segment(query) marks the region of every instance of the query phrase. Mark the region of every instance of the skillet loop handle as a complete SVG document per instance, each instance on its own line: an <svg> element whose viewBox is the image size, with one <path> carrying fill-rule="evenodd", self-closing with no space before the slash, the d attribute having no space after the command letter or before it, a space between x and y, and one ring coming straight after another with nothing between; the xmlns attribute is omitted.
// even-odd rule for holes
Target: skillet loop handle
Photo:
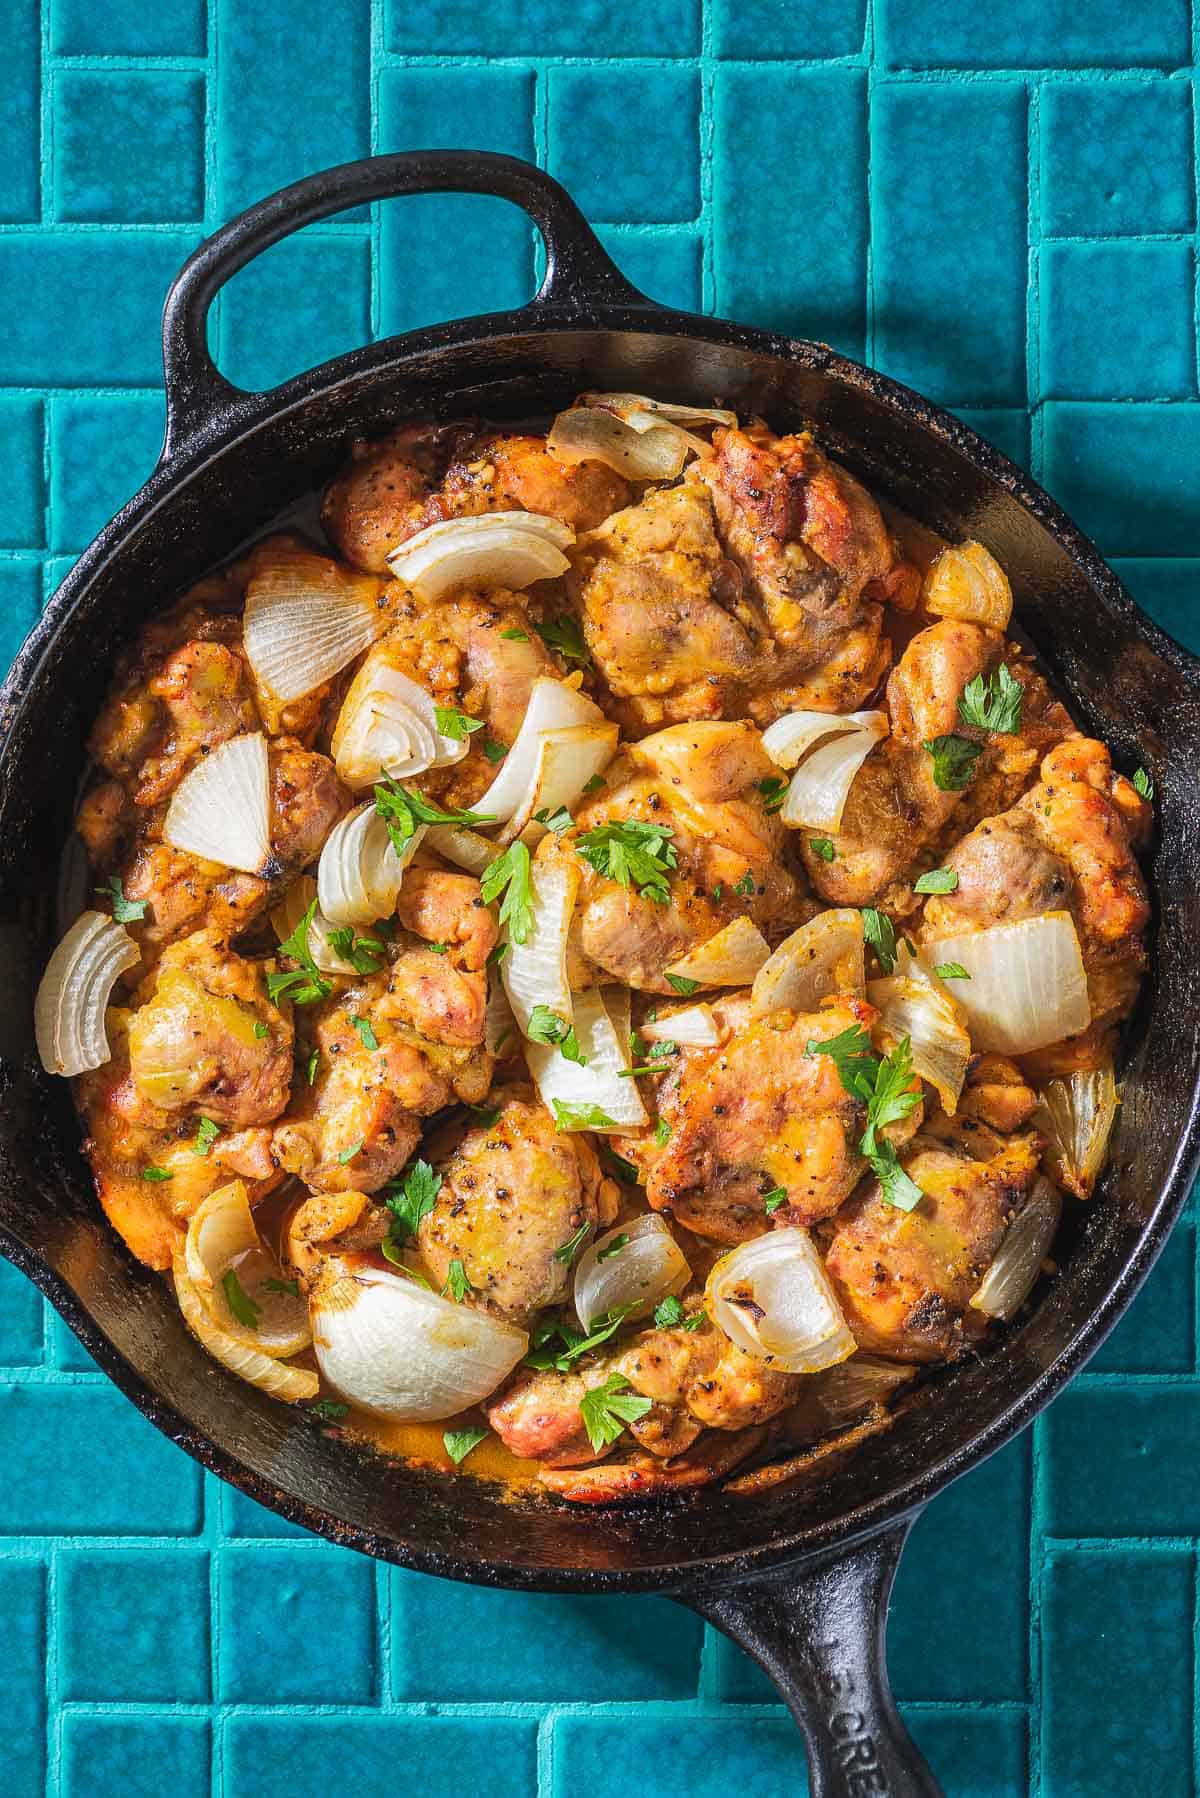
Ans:
<svg viewBox="0 0 1200 1798"><path fill-rule="evenodd" d="M892 1697L885 1662L886 1613L894 1574L913 1517L882 1532L854 1543L842 1556L786 1569L731 1586L678 1595L681 1601L721 1629L756 1659L781 1692L805 1738L812 1798L943 1798L942 1791L902 1723Z"/></svg>
<svg viewBox="0 0 1200 1798"><path fill-rule="evenodd" d="M206 240L186 262L168 294L163 315L163 351L168 422L163 461L187 444L200 447L224 408L245 395L219 373L208 351L206 325L209 308L223 284L264 250L309 224L356 205L395 196L439 192L473 192L503 198L522 208L536 224L546 247L546 272L538 293L516 316L535 326L541 319L567 315L573 323L590 324L599 308L658 309L628 282L608 256L574 201L553 178L529 162L499 154L469 151L416 151L392 153L345 164L294 183L256 203Z"/></svg>

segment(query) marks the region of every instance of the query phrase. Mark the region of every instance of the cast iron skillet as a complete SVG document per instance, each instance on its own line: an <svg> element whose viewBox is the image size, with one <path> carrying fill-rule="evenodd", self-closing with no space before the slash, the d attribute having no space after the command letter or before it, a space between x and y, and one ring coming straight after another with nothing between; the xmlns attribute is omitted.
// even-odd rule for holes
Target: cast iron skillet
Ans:
<svg viewBox="0 0 1200 1798"><path fill-rule="evenodd" d="M296 184L253 207L199 248L174 284L164 312L167 442L151 480L87 550L23 648L0 696L0 958L9 991L0 1018L0 1249L44 1291L105 1370L148 1417L203 1464L295 1523L370 1554L442 1576L501 1586L576 1592L660 1591L699 1611L745 1646L774 1678L807 1738L814 1794L935 1794L938 1789L897 1718L882 1659L886 1606L895 1565L912 1519L932 1495L1024 1427L1081 1366L1131 1301L1186 1199L1200 1147L1196 1021L1200 1014L1200 906L1196 886L1200 665L1144 619L1091 546L1039 488L961 424L917 395L821 346L657 307L622 278L565 192L536 168L495 154L418 152L356 162ZM369 1457L220 1371L186 1332L165 1282L136 1265L98 1214L66 1085L42 1076L32 1044L32 990L56 935L55 888L91 723L117 650L160 607L292 500L326 480L355 436L419 413L518 418L547 413L587 387L635 390L762 413L778 428L813 420L828 448L876 491L949 537L980 537L1010 571L1024 627L1084 723L1113 747L1119 766L1149 765L1157 782L1159 826L1151 867L1157 909L1153 967L1132 1036L1120 1130L1104 1184L1035 1312L996 1349L923 1387L886 1434L826 1457L793 1483L750 1499L713 1489L645 1509L579 1510L547 1500L508 1502L494 1489ZM220 376L206 351L205 315L221 283L265 248L306 223L377 197L446 190L499 195L527 211L544 236L548 265L540 292L519 311L452 323L359 349L263 395L238 391Z"/></svg>

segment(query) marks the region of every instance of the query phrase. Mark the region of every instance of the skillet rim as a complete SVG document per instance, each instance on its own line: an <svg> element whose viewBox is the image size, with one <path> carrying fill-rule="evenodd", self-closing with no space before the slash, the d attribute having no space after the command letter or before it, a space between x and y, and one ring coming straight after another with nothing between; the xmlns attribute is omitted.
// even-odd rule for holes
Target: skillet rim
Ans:
<svg viewBox="0 0 1200 1798"><path fill-rule="evenodd" d="M473 344L499 350L505 340L536 335L629 333L670 338L677 344L714 343L811 370L862 392L941 440L1020 506L1045 530L1117 617L1200 695L1200 660L1154 623L1135 602L1088 538L1038 484L967 425L913 390L818 343L650 305L563 305L535 302L526 308L435 326L353 350L262 394L233 389L202 425L162 456L147 482L95 538L51 599L0 687L0 764L7 758L15 722L43 658L107 561L192 479L259 428L357 380L437 351ZM0 1225L0 1250L46 1294L107 1375L152 1423L210 1471L268 1508L322 1537L392 1563L471 1583L550 1591L685 1591L697 1572L727 1584L768 1569L827 1558L839 1548L903 1518L1023 1429L1080 1370L1132 1302L1185 1205L1200 1157L1200 1067L1193 1074L1188 1123L1118 1275L1054 1361L1014 1391L967 1441L928 1463L903 1484L794 1536L777 1535L753 1548L654 1568L535 1566L416 1546L347 1521L270 1483L170 1405L94 1324L73 1289L33 1248ZM592 1513L581 1508L581 1527Z"/></svg>

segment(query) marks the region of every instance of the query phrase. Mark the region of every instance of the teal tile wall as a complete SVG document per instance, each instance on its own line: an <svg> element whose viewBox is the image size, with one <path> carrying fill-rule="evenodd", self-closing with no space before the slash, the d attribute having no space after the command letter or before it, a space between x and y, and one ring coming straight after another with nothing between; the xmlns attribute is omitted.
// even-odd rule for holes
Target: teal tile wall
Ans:
<svg viewBox="0 0 1200 1798"><path fill-rule="evenodd" d="M0 0L6 76L0 94L0 657L6 661L75 556L153 464L162 422L156 323L167 283L202 232L276 183L372 149L464 144L533 156L570 182L630 278L657 298L831 341L928 390L1042 479L1097 537L1133 592L1163 625L1200 650L1200 401L1196 381L1196 26L1185 0L1024 0L981 6L932 0L129 0ZM0 1264L0 1781L10 1797L324 1798L332 1789L513 1798L620 1798L650 1790L797 1798L805 1790L797 1740L758 1669L690 1616L657 1599L587 1601L471 1591L374 1565L309 1537L200 1473L130 1408L28 1284ZM1180 1798L1194 1791L1196 1568L1200 1515L1195 1223L1179 1229L1132 1313L1070 1393L1027 1435L946 1494L917 1526L897 1586L889 1637L896 1685L909 1724L955 1798ZM447 196L349 213L270 253L229 286L212 331L221 366L246 386L266 386L368 336L519 302L533 290L537 257L526 223L501 202Z"/></svg>

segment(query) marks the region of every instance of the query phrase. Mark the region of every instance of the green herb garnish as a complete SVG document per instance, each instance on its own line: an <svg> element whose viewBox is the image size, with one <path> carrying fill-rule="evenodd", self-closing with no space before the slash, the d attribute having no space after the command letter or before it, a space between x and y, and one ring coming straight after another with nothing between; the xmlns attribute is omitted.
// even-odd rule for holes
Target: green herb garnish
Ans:
<svg viewBox="0 0 1200 1798"><path fill-rule="evenodd" d="M993 674L986 678L980 673L967 683L958 702L958 712L963 724L995 734L1014 734L1019 730L1024 693L1021 685L1012 675L1007 665L1003 662Z"/></svg>
<svg viewBox="0 0 1200 1798"><path fill-rule="evenodd" d="M579 622L569 614L560 614L557 618L534 627L542 641L549 647L555 649L564 659L576 661L585 666L591 666L592 659L585 642Z"/></svg>
<svg viewBox="0 0 1200 1798"><path fill-rule="evenodd" d="M755 889L755 883L752 871L748 868L744 875L732 889L738 896L746 898L753 896Z"/></svg>
<svg viewBox="0 0 1200 1798"><path fill-rule="evenodd" d="M614 1372L602 1384L586 1392L580 1402L580 1411L594 1452L616 1441L630 1423L636 1422L651 1409L652 1400L634 1393L623 1375Z"/></svg>
<svg viewBox="0 0 1200 1798"><path fill-rule="evenodd" d="M640 1172L634 1164L616 1153L609 1144L603 1145L605 1162L615 1176L623 1185L640 1185Z"/></svg>
<svg viewBox="0 0 1200 1798"><path fill-rule="evenodd" d="M914 883L914 891L919 894L941 894L955 891L960 883L957 871L947 868L937 868L922 874Z"/></svg>
<svg viewBox="0 0 1200 1798"><path fill-rule="evenodd" d="M628 1246L630 1239L627 1233L621 1232L604 1248L597 1251L596 1260L602 1262L614 1257L619 1254Z"/></svg>
<svg viewBox="0 0 1200 1798"><path fill-rule="evenodd" d="M466 741L471 733L484 728L485 721L474 717L456 708L439 706L435 706L435 720L438 733L455 741Z"/></svg>
<svg viewBox="0 0 1200 1798"><path fill-rule="evenodd" d="M340 1164L345 1165L352 1161L361 1151L364 1145L364 1139L360 1139L340 1153L337 1158Z"/></svg>
<svg viewBox="0 0 1200 1798"><path fill-rule="evenodd" d="M503 893L499 914L500 924L507 925L511 942L524 945L533 930L533 895L529 849L519 838L515 838L505 851L486 867L481 877L480 893L484 902L491 904Z"/></svg>
<svg viewBox="0 0 1200 1798"><path fill-rule="evenodd" d="M677 852L669 839L674 834L671 827L632 820L605 822L579 837L575 845L577 851L598 873L614 880L627 889L632 885L643 897L663 906L670 901L669 874L678 867Z"/></svg>
<svg viewBox="0 0 1200 1798"><path fill-rule="evenodd" d="M582 794L586 796L598 791L607 785L605 777L595 772L582 787Z"/></svg>
<svg viewBox="0 0 1200 1798"><path fill-rule="evenodd" d="M489 763L496 765L508 754L508 746L493 739L486 739L482 745L484 754Z"/></svg>
<svg viewBox="0 0 1200 1798"><path fill-rule="evenodd" d="M254 1022L253 1033L256 1039L263 1039L267 1037L269 1033L268 1025L260 1019Z"/></svg>
<svg viewBox="0 0 1200 1798"><path fill-rule="evenodd" d="M788 1194L785 1188L776 1186L763 1196L764 1211L770 1216L788 1202Z"/></svg>
<svg viewBox="0 0 1200 1798"><path fill-rule="evenodd" d="M960 963L954 962L935 964L934 971L935 975L942 980L953 979L970 979L971 977L967 970Z"/></svg>
<svg viewBox="0 0 1200 1798"><path fill-rule="evenodd" d="M588 1058L581 1053L575 1030L557 1013L543 1003L538 1003L534 1007L529 1020L526 1033L530 1040L547 1045L557 1045L564 1058L580 1065L586 1065Z"/></svg>
<svg viewBox="0 0 1200 1798"><path fill-rule="evenodd" d="M691 996L701 988L701 981L667 972L665 976L666 980L676 992L682 996Z"/></svg>
<svg viewBox="0 0 1200 1798"><path fill-rule="evenodd" d="M367 1017L355 1015L351 1018L351 1022L365 1048L371 1052L376 1052L380 1046L371 1022Z"/></svg>
<svg viewBox="0 0 1200 1798"><path fill-rule="evenodd" d="M891 974L895 963L896 941L895 931L891 920L886 914L872 907L864 907L862 913L865 940L873 948L885 974Z"/></svg>
<svg viewBox="0 0 1200 1798"><path fill-rule="evenodd" d="M314 899L291 934L279 945L279 953L299 963L300 969L269 974L266 978L268 997L274 1002L285 996L294 1004L304 1005L326 998L332 991L331 984L319 971L309 948L309 933L315 917L318 901Z"/></svg>
<svg viewBox="0 0 1200 1798"><path fill-rule="evenodd" d="M808 1039L805 1055L827 1054L834 1060L844 1089L867 1106L867 1124L858 1146L880 1180L884 1201L910 1211L921 1193L900 1166L894 1146L876 1134L885 1127L906 1117L921 1100L920 1089L912 1086L913 1071L909 1037L902 1038L891 1053L881 1059L872 1052L866 1030L854 1025L831 1039Z"/></svg>
<svg viewBox="0 0 1200 1798"><path fill-rule="evenodd" d="M148 900L129 900L125 897L122 880L116 876L110 876L103 887L97 887L96 892L110 898L113 918L115 922L123 924L142 920L148 908Z"/></svg>
<svg viewBox="0 0 1200 1798"><path fill-rule="evenodd" d="M788 782L782 778L773 776L762 779L754 785L762 798L765 810L769 815L778 812L784 803L788 788Z"/></svg>
<svg viewBox="0 0 1200 1798"><path fill-rule="evenodd" d="M923 747L932 758L934 784L942 791L956 792L965 789L974 777L976 763L982 752L982 747L957 734L946 734L923 742Z"/></svg>
<svg viewBox="0 0 1200 1798"><path fill-rule="evenodd" d="M301 1295L298 1280L283 1280L270 1278L262 1281L262 1290L275 1294L285 1295L297 1298Z"/></svg>
<svg viewBox="0 0 1200 1798"><path fill-rule="evenodd" d="M402 1181L395 1182L385 1189L385 1204L392 1214L390 1235L393 1240L403 1242L416 1237L421 1220L432 1210L443 1181L426 1160L419 1159L408 1168Z"/></svg>
<svg viewBox="0 0 1200 1798"><path fill-rule="evenodd" d="M460 1465L473 1449L489 1435L489 1429L475 1426L458 1431L446 1431L443 1435L443 1442L446 1452L455 1465Z"/></svg>
<svg viewBox="0 0 1200 1798"><path fill-rule="evenodd" d="M197 1134L193 1143L193 1153L199 1157L207 1157L220 1133L220 1127L214 1120L202 1115L198 1122Z"/></svg>
<svg viewBox="0 0 1200 1798"><path fill-rule="evenodd" d="M493 815L477 813L467 810L444 810L431 803L417 790L404 787L394 780L387 779L373 787L376 812L384 818L393 847L401 854L420 824L446 824L472 827L497 821Z"/></svg>
<svg viewBox="0 0 1200 1798"><path fill-rule="evenodd" d="M311 1088L315 1082L320 1060L320 1049L314 1049L307 1062L306 1073L307 1082Z"/></svg>
<svg viewBox="0 0 1200 1798"><path fill-rule="evenodd" d="M347 961L359 975L368 975L379 971L387 957L384 943L376 937L362 935L356 936L352 927L342 927L329 930L330 946L339 959Z"/></svg>
<svg viewBox="0 0 1200 1798"><path fill-rule="evenodd" d="M1142 798L1148 802L1153 800L1155 793L1155 787L1153 779L1145 767L1138 767L1132 778L1132 783L1135 789ZM114 916L118 915L114 911Z"/></svg>
<svg viewBox="0 0 1200 1798"><path fill-rule="evenodd" d="M828 863L832 862L835 857L835 847L833 841L826 837L816 837L809 839L809 847L819 858Z"/></svg>
<svg viewBox="0 0 1200 1798"><path fill-rule="evenodd" d="M655 1125L654 1134L655 1144L659 1147L664 1147L671 1137L671 1127L666 1120L660 1118Z"/></svg>
<svg viewBox="0 0 1200 1798"><path fill-rule="evenodd" d="M620 1327L635 1305L628 1304L614 1309L604 1316L595 1320L589 1332L585 1336L565 1322L545 1318L535 1326L531 1338L531 1351L525 1358L524 1364L542 1372L552 1368L564 1373L578 1359L608 1341Z"/></svg>
<svg viewBox="0 0 1200 1798"><path fill-rule="evenodd" d="M534 819L556 835L560 834L572 827L574 820L566 806L561 805L552 811L548 808L544 808L534 813Z"/></svg>
<svg viewBox="0 0 1200 1798"><path fill-rule="evenodd" d="M467 1295L475 1289L466 1274L464 1265L461 1259L455 1258L450 1261L445 1284L441 1290L441 1296L451 1296L456 1303L462 1303Z"/></svg>
<svg viewBox="0 0 1200 1798"><path fill-rule="evenodd" d="M238 1323L253 1331L257 1331L262 1308L250 1298L242 1287L234 1268L230 1267L222 1277L222 1286L230 1311Z"/></svg>
<svg viewBox="0 0 1200 1798"><path fill-rule="evenodd" d="M333 1421L341 1419L348 1414L350 1408L347 1404L324 1398L320 1398L310 1402L307 1408L311 1414L321 1419Z"/></svg>
<svg viewBox="0 0 1200 1798"><path fill-rule="evenodd" d="M553 1259L566 1267L572 1266L577 1254L587 1239L592 1227L591 1222L586 1219L572 1237L553 1252Z"/></svg>
<svg viewBox="0 0 1200 1798"><path fill-rule="evenodd" d="M530 640L527 632L521 629L515 627L506 629L500 633L502 639L507 640L523 642L527 642Z"/></svg>
<svg viewBox="0 0 1200 1798"><path fill-rule="evenodd" d="M600 1107L591 1103L576 1103L553 1099L552 1104L558 1130L616 1128L616 1122Z"/></svg>
<svg viewBox="0 0 1200 1798"><path fill-rule="evenodd" d="M174 1177L172 1171L161 1167L152 1165L142 1169L142 1176L143 1180L154 1183L168 1181Z"/></svg>

